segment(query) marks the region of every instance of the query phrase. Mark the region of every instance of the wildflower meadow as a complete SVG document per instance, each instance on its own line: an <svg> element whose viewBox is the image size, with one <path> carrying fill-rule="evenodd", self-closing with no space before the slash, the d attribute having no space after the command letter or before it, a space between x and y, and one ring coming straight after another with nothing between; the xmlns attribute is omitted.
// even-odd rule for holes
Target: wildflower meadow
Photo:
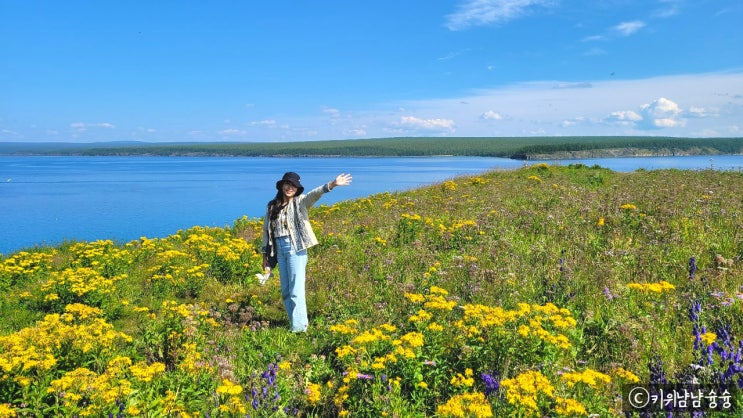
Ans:
<svg viewBox="0 0 743 418"><path fill-rule="evenodd" d="M120 243L104 239L28 249L0 256L0 417L604 417L651 416L627 410L622 395L627 384L692 383L729 387L731 403L742 403L743 371L743 172L665 170L618 173L599 167L539 165L462 177L406 192L380 194L314 208L311 216L320 244L310 250L307 289L310 329L297 335L288 331L277 275L261 284L260 219L241 218L222 228L196 226L167 236ZM741 416L741 408L713 416ZM692 416L669 410L661 416ZM695 416L711 416L708 411L694 411ZM244 196L268 200L269 196Z"/></svg>

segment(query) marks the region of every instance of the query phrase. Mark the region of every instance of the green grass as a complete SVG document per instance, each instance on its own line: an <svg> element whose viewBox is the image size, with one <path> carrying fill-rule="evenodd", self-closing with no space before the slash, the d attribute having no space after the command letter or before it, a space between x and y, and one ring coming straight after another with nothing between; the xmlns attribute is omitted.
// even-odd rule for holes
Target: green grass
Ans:
<svg viewBox="0 0 743 418"><path fill-rule="evenodd" d="M257 284L260 219L238 219L232 228L193 228L162 239L136 241L121 245L105 241L35 249L5 256L0 273L0 335L0 417L3 403L22 416L83 413L106 414L123 408L128 416L180 416L180 412L216 416L274 416L273 408L304 416L455 416L456 407L470 406L470 416L571 416L566 409L568 399L601 416L623 416L618 398L628 370L646 384L657 377L660 366L670 382L694 376L704 383L722 375L731 361L721 358L721 350L734 353L743 335L743 225L742 172L661 170L618 173L598 167L536 165L512 171L494 171L400 193L385 193L315 208L311 215L320 244L310 250L307 288L311 327L307 334L289 334L276 276L263 287ZM519 389L519 377L541 375L554 391L530 394ZM65 375L83 366L97 377L85 388L63 385ZM135 364L164 365L164 371L150 371L152 381L143 379L136 366L115 366L122 356ZM68 312L61 323L49 320L75 302L101 309L96 313ZM500 391L478 399L487 389L482 373L499 378ZM252 387L280 394L280 398L252 396ZM52 366L29 350L51 354L58 361ZM712 333L701 335L700 349L694 349L694 328ZM88 340L84 335L96 332L109 337ZM692 320L689 313L696 302L702 308ZM713 365L708 364L706 347L712 346ZM60 394L82 394L74 403ZM601 378L589 384L591 372ZM571 386L569 375L581 381Z"/></svg>

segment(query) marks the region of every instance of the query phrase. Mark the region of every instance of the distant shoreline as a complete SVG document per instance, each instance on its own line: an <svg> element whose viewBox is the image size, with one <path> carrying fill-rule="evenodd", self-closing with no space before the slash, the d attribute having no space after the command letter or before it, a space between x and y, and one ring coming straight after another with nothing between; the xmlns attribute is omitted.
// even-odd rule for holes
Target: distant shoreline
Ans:
<svg viewBox="0 0 743 418"><path fill-rule="evenodd" d="M520 160L570 159L593 158L712 155L743 155L743 138L617 137L445 137L404 137L349 140L288 142L208 143L167 142L161 143L127 142L73 143L0 143L0 155L13 156L155 156L229 157L429 157L439 156L496 157Z"/></svg>
<svg viewBox="0 0 743 418"><path fill-rule="evenodd" d="M586 150L558 152L549 154L530 154L528 160L551 160L574 159L601 158L615 158L656 157L692 156L717 155L739 155L743 156L743 152L739 153L723 153L713 149L704 148L687 150L673 149L651 149L629 148L619 148L615 149L606 149Z"/></svg>

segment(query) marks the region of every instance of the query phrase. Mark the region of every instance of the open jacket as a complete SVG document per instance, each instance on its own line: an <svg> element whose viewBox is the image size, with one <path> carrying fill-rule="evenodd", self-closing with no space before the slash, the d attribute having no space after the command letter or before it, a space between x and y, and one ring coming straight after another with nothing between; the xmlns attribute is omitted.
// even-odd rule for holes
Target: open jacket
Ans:
<svg viewBox="0 0 743 418"><path fill-rule="evenodd" d="M308 192L294 197L287 207L287 218L294 221L289 223L288 227L292 243L297 251L305 250L319 243L310 224L309 215L309 210L319 199L324 194L330 191L329 186L325 184L315 188ZM266 209L266 214L264 218L262 240L262 251L266 254L268 242L274 238L270 218L270 203Z"/></svg>

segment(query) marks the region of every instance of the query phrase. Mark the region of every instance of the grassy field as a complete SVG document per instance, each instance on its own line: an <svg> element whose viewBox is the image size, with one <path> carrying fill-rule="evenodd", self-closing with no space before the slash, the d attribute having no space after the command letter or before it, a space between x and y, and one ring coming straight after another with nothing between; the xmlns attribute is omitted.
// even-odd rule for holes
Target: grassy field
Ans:
<svg viewBox="0 0 743 418"><path fill-rule="evenodd" d="M74 242L5 255L0 266L0 416L267 417L271 416L428 417L516 417L623 416L622 390L630 383L688 382L723 383L731 390L743 386L743 208L741 172L663 170L620 173L583 165L556 167L539 164L512 171L488 172L402 193L387 193L315 208L311 216L320 244L309 251L308 298L311 327L305 335L288 332L277 276L261 287L254 275L260 271L259 220L242 218L229 228L194 227L166 237L119 244L108 241ZM739 410L715 416L741 416ZM733 391L732 399L742 402L741 393Z"/></svg>
<svg viewBox="0 0 743 418"><path fill-rule="evenodd" d="M416 137L287 142L275 143L264 142L244 143L138 143L60 144L48 143L44 144L12 143L0 144L0 154L73 155L103 156L140 155L173 156L177 155L200 156L425 156L440 155L497 157L521 159L549 159L603 157L611 156L688 155L743 154L743 138L688 138L664 137Z"/></svg>

